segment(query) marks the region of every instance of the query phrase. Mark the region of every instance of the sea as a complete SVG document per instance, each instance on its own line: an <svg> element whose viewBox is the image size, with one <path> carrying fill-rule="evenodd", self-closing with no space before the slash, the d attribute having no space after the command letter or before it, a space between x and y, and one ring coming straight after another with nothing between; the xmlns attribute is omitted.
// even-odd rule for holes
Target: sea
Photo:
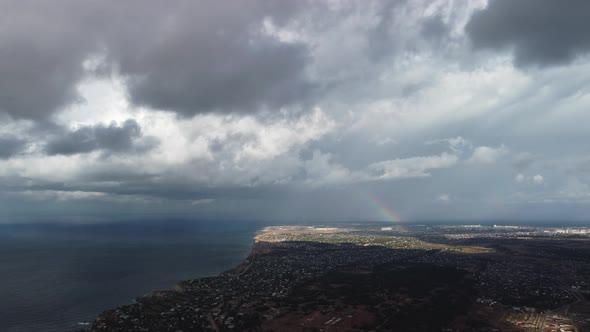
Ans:
<svg viewBox="0 0 590 332"><path fill-rule="evenodd" d="M83 224L67 223L36 223L0 225L0 331L8 332L33 331L74 331L86 327L104 310L118 306L132 303L135 298L154 290L173 288L178 281L188 279L216 275L239 264L250 253L256 232L268 224L254 221L231 222L182 220L162 220L140 221L135 220L112 223Z"/></svg>

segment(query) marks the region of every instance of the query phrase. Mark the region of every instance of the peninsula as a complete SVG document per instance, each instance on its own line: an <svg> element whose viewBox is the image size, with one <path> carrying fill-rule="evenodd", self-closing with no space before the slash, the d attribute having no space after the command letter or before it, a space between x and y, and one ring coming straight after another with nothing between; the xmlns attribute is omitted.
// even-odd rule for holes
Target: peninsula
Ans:
<svg viewBox="0 0 590 332"><path fill-rule="evenodd" d="M172 290L156 291L136 299L135 303L103 312L88 329L96 331L392 331L588 331L590 324L590 228L553 228L524 226L440 225L398 225L385 227L347 226L339 227L283 226L267 227L258 233L251 253L240 265L217 276L183 281Z"/></svg>

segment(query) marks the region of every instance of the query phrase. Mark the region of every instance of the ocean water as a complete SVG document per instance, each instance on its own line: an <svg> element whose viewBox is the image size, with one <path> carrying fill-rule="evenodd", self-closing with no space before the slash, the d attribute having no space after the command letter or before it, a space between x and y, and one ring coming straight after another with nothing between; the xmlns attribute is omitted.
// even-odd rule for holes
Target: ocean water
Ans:
<svg viewBox="0 0 590 332"><path fill-rule="evenodd" d="M165 220L145 222L127 222L91 225L51 224L0 225L0 331L70 331L82 327L77 323L90 322L103 310L132 302L134 298L153 290L171 288L180 280L217 274L235 266L249 254L255 233L265 225L254 222L220 222L176 221Z"/></svg>

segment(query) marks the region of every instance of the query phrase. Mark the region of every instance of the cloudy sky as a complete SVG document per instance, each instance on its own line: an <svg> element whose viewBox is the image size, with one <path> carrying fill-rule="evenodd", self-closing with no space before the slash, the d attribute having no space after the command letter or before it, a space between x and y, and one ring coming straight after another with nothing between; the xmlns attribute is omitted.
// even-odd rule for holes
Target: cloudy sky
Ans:
<svg viewBox="0 0 590 332"><path fill-rule="evenodd" d="M342 220L586 220L590 214L590 4L587 0L568 1L531 0L283 1L261 0L228 1L0 0L0 222L54 219L83 222L126 216L182 216L209 219L313 221Z"/></svg>

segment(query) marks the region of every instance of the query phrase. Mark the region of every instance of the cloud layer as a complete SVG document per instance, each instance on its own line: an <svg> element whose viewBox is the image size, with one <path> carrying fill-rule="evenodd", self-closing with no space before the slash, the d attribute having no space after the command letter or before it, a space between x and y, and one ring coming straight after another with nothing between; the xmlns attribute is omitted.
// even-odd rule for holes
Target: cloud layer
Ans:
<svg viewBox="0 0 590 332"><path fill-rule="evenodd" d="M585 32L590 8L584 1L575 1L565 7L550 1L382 1L311 1L281 2L262 0L221 3L214 1L89 1L59 0L51 2L0 0L0 205L0 222L32 221L49 216L71 220L139 214L184 215L210 219L373 220L383 218L366 197L376 197L405 220L566 220L582 220L590 210L590 157L587 152L590 61L590 40Z"/></svg>

